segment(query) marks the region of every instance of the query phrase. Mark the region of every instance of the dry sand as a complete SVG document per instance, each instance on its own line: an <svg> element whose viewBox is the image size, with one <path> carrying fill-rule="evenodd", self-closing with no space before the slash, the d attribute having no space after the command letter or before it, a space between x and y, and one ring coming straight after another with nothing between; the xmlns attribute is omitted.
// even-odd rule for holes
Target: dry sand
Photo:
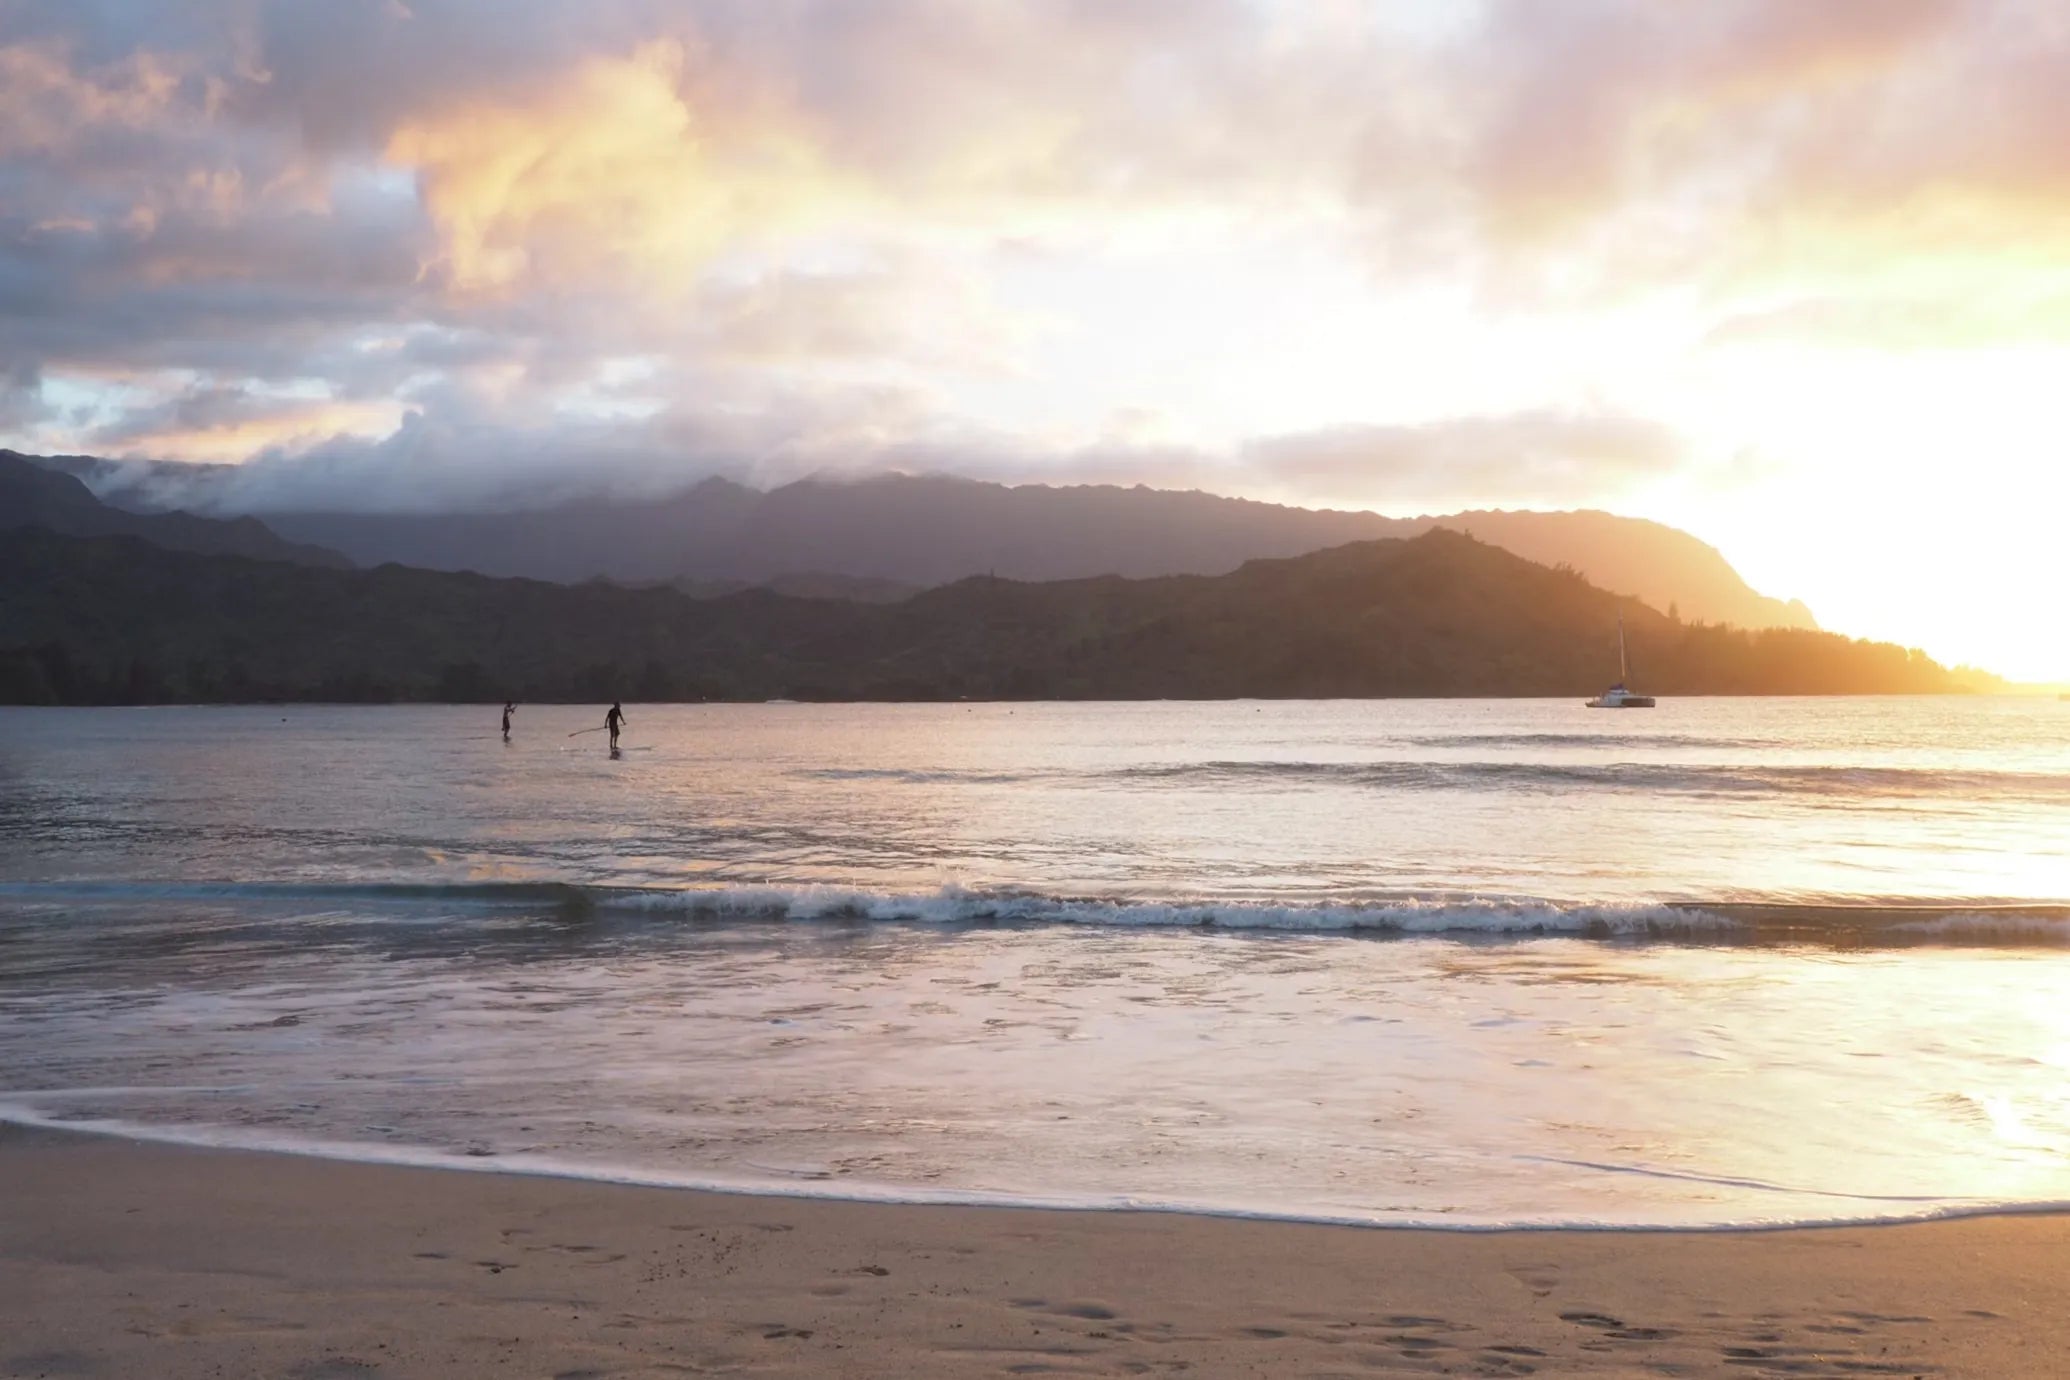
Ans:
<svg viewBox="0 0 2070 1380"><path fill-rule="evenodd" d="M0 1129L0 1374L11 1376L275 1376L327 1380L414 1376L510 1377L1115 1375L1184 1376L2059 1376L2070 1374L2070 1217L2014 1217L1892 1228L1730 1234L1458 1233L1318 1227L1171 1216L869 1205L750 1197L351 1164Z"/></svg>

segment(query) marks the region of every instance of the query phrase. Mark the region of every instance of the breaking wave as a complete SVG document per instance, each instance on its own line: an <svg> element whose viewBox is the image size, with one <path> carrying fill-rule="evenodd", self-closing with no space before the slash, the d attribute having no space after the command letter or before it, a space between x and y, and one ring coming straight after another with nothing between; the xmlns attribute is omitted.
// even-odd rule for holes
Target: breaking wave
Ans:
<svg viewBox="0 0 2070 1380"><path fill-rule="evenodd" d="M0 884L0 902L56 908L191 905L321 910L434 919L485 911L653 917L717 924L790 923L904 923L948 926L1002 924L1343 934L1381 938L1414 936L1565 937L1666 942L1895 946L1916 945L1999 946L2070 945L2070 906L1943 901L1824 903L1668 900L1636 903L1571 903L1524 897L1402 897L1346 900L1158 899L1061 895L947 886L925 893L824 886L640 887L538 882L430 884L335 884L58 882Z"/></svg>

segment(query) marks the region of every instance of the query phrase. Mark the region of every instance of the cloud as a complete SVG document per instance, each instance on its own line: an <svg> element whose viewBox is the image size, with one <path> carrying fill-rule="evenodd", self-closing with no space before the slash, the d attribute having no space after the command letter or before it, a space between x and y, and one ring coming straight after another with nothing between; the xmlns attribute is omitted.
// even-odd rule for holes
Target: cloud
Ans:
<svg viewBox="0 0 2070 1380"><path fill-rule="evenodd" d="M1459 74L1483 63L1498 76L1486 101L1462 98L1455 108L1477 112L1462 183L1480 241L1498 256L1505 285L1554 283L1595 295L1653 290L1670 281L1724 296L1845 289L1882 293L1902 274L1901 290L1957 303L1980 281L1962 256L1992 252L2043 263L2060 257L2070 225L2070 182L2056 153L2070 135L2070 97L2060 76L2070 62L2070 25L2048 8L2010 0L1851 0L1804 6L1743 0L1691 9L1604 3L1540 6L1515 1L1493 8L1487 46Z"/></svg>
<svg viewBox="0 0 2070 1380"><path fill-rule="evenodd" d="M1246 469L1286 493L1313 500L1392 504L1494 502L1556 504L1584 501L1671 473L1686 459L1683 445L1670 429L1650 420L1616 415L1532 410L1508 415L1460 418L1416 425L1341 427L1250 442L1241 451Z"/></svg>
<svg viewBox="0 0 2070 1380"><path fill-rule="evenodd" d="M571 412L508 396L499 387L511 380L462 375L421 391L392 426L322 432L320 426L348 409L330 400L259 399L201 391L155 402L126 415L112 430L207 437L214 430L243 427L255 436L270 426L287 442L257 450L241 464L157 473L150 482L157 502L221 514L316 510L380 512L492 511L541 507L586 498L635 499L673 493L714 475L768 487L819 473L863 472L889 466L933 421L920 398L894 388L824 385L749 400L699 401L694 379L679 377L689 399L635 416ZM187 454L206 459L209 449L196 444Z"/></svg>
<svg viewBox="0 0 2070 1380"><path fill-rule="evenodd" d="M1000 304L989 278L979 268L944 253L927 256L893 246L874 248L865 263L839 270L781 268L742 277L716 277L705 280L689 307L689 322L681 337L712 360L748 366L895 364L901 367L987 372L1012 370L1037 326L1027 315Z"/></svg>
<svg viewBox="0 0 2070 1380"><path fill-rule="evenodd" d="M1786 345L1894 352L1960 350L2037 343L2060 346L2070 345L2070 282L2054 275L2031 278L2027 291L1996 293L1981 291L1954 300L1925 294L1903 295L1807 296L1722 319L1712 327L1706 339L1713 345Z"/></svg>
<svg viewBox="0 0 2070 1380"><path fill-rule="evenodd" d="M1348 428L1258 437L1226 450L1114 438L1076 447L1047 447L1017 436L970 426L935 410L925 396L887 387L826 388L766 399L750 409L685 402L633 418L513 415L463 388L428 397L379 438L336 433L311 444L274 446L245 463L154 474L149 484L158 502L221 514L324 510L383 512L497 511L592 499L636 500L673 494L713 476L766 488L806 478L843 478L884 472L945 473L1009 483L1149 485L1267 499L1406 512L1483 504L1547 507L1604 501L1671 471L1686 458L1680 438L1656 422L1618 414L1541 412L1444 418L1414 426ZM329 415L330 404L195 390L125 417L123 428L206 438L221 431L287 429ZM199 443L187 453L205 459L210 449Z"/></svg>
<svg viewBox="0 0 2070 1380"><path fill-rule="evenodd" d="M332 398L270 394L246 387L196 383L178 392L143 401L81 434L81 448L91 453L120 457L131 454L144 442L153 458L214 461L242 460L257 453L313 446L353 432L394 429L404 410L392 400L341 400Z"/></svg>
<svg viewBox="0 0 2070 1380"><path fill-rule="evenodd" d="M1632 0L1511 0L1409 9L1213 0L879 0L426 0L360 6L236 0L178 6L15 0L0 48L0 366L0 441L178 455L266 456L255 475L366 466L372 484L457 465L449 493L503 493L488 469L544 477L556 445L573 472L778 472L929 457L976 472L1228 477L1321 501L1583 501L1688 463L1673 438L1593 400L1599 390L1513 366L1488 397L1434 404L1375 391L1372 414L1322 415L1271 440L1117 437L1082 419L1129 407L1184 413L1184 381L1159 396L1105 396L1106 376L1043 409L1026 396L1043 382L1091 372L1054 352L1048 318L1079 313L1078 339L1155 327L1107 314L1090 269L1074 300L1017 298L1014 264L1033 254L1108 267L1180 254L1205 273L1351 256L1367 274L1375 319L1420 293L1455 292L1474 329L1521 317L1681 304L1693 349L1804 343L1890 350L2060 340L2060 261L2070 245L2070 20L2018 0L1723 0L1693 8ZM1242 342L1249 322L1225 319L1199 333Z"/></svg>
<svg viewBox="0 0 2070 1380"><path fill-rule="evenodd" d="M688 76L684 46L673 39L655 39L622 58L590 57L542 92L508 93L451 104L401 122L385 143L386 160L413 171L444 245L437 266L457 292L578 285L615 275L636 276L644 291L680 289L718 252L796 215L822 177L815 148L774 122L720 118L694 107L683 88Z"/></svg>
<svg viewBox="0 0 2070 1380"><path fill-rule="evenodd" d="M40 370L31 361L19 360L8 366L0 356L0 431L32 428L50 416L50 409L42 395L42 381Z"/></svg>
<svg viewBox="0 0 2070 1380"><path fill-rule="evenodd" d="M413 312L421 216L406 200L371 188L354 168L314 166L292 129L245 124L232 111L235 86L255 80L233 50L122 48L123 23L134 21L137 39L161 35L127 7L84 5L64 11L74 23L56 24L57 7L11 6L10 42L0 43L0 356L31 359L48 377L122 381L141 370L286 377L326 335L350 333ZM201 38L222 39L222 31L205 26Z"/></svg>

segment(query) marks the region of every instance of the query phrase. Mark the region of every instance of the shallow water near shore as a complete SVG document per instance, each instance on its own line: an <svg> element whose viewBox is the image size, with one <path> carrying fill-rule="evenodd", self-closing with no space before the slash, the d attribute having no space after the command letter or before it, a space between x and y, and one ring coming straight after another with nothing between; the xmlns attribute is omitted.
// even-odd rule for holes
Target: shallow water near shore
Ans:
<svg viewBox="0 0 2070 1380"><path fill-rule="evenodd" d="M0 1117L377 1158L840 1196L1173 1208L1387 1224L1707 1227L1896 1220L2070 1199L2070 705L1984 700L1670 701L1651 713L1598 714L1555 702L632 707L626 754L610 757L581 709L523 706L514 743L498 740L493 707L0 711Z"/></svg>

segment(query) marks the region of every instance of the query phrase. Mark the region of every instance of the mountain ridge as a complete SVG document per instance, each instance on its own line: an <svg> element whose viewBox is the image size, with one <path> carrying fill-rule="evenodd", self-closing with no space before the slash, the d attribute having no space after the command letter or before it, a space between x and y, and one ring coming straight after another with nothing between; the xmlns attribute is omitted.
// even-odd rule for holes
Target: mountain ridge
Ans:
<svg viewBox="0 0 2070 1380"><path fill-rule="evenodd" d="M1573 566L1606 588L1694 619L1746 626L1818 627L1802 602L1773 599L1750 588L1715 547L1666 524L1591 510L1560 512L1486 510L1398 519L1367 511L1303 508L1189 490L1113 485L1004 484L960 476L882 474L846 480L806 479L763 492L716 476L663 495L636 499L586 498L496 512L376 513L267 509L264 520L283 537L341 551L362 567L388 563L571 583L600 577L630 584L699 583L716 588L796 579L802 573L927 588L985 572L1035 582L1110 575L1227 574L1249 559L1298 555L1357 540L1410 536L1435 527L1453 527L1544 564ZM177 481L191 500L231 478L235 467L174 467L76 457L49 457L49 463L97 482L111 502L146 505Z"/></svg>
<svg viewBox="0 0 2070 1380"><path fill-rule="evenodd" d="M848 603L755 590L702 601L667 588L573 585L387 566L351 571L170 551L131 537L72 538L29 527L0 547L0 699L27 702L326 700L837 700L1271 698L1503 695L1585 696L1614 676L1616 619L1623 614L1642 688L1652 693L1925 693L1960 689L1949 672L1919 652L1807 630L1749 631L1680 621L1556 570L1445 529L1250 562L1231 574L1027 583L980 575L885 604Z"/></svg>
<svg viewBox="0 0 2070 1380"><path fill-rule="evenodd" d="M212 518L177 510L138 514L103 503L81 479L11 450L0 449L0 531L38 526L70 536L133 536L169 549L340 568L352 564L345 555L314 545L288 541L254 517Z"/></svg>

